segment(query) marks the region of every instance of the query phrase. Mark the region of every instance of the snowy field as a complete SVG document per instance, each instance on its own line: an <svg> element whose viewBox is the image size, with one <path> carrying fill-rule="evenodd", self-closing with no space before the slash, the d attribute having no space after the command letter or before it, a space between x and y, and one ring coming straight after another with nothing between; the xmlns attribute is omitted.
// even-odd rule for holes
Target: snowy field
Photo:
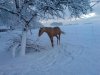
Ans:
<svg viewBox="0 0 100 75"><path fill-rule="evenodd" d="M63 35L62 33L61 38L61 45L57 46L56 42L56 38L54 38L54 48L51 47L51 44L49 39L46 33L45 33L40 37L38 41L36 41L38 37L38 31L39 29L32 30L32 36L29 32L28 34L28 38L32 39L36 45L37 44L38 44L44 48L39 51L35 51L25 54L27 55L23 57L19 57L16 53L16 57L14 59L10 50L7 50L8 46L10 45L9 42L10 39L16 36L17 37L20 32L16 30L12 32L4 32L0 33L0 71L0 75L100 75L100 23L98 22L94 22L89 24L81 23L80 23L77 25L60 26L60 27L66 34Z"/></svg>

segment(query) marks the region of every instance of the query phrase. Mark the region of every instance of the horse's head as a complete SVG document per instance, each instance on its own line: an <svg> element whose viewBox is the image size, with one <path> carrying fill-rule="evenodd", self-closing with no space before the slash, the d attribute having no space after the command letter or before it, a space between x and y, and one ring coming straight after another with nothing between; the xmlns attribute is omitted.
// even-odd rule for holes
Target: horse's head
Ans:
<svg viewBox="0 0 100 75"><path fill-rule="evenodd" d="M45 29L44 27L40 28L39 31L38 36L40 37L43 33Z"/></svg>

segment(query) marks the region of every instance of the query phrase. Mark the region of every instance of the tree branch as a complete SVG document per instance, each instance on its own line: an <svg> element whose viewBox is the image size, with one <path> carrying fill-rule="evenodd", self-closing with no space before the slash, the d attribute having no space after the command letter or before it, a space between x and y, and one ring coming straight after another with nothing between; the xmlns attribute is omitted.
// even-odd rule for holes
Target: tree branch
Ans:
<svg viewBox="0 0 100 75"><path fill-rule="evenodd" d="M0 7L0 9L12 14L17 16L18 18L19 16L19 14L10 10L6 8ZM28 22L26 19L25 20L22 14L21 17L24 22Z"/></svg>
<svg viewBox="0 0 100 75"><path fill-rule="evenodd" d="M17 0L15 0L16 9L18 10L19 8L19 1Z"/></svg>
<svg viewBox="0 0 100 75"><path fill-rule="evenodd" d="M37 16L37 13L36 13L33 15L32 16L28 22L30 23L35 16Z"/></svg>
<svg viewBox="0 0 100 75"><path fill-rule="evenodd" d="M100 1L91 1L91 3L95 2L91 7L95 6L96 4L100 3Z"/></svg>
<svg viewBox="0 0 100 75"><path fill-rule="evenodd" d="M6 8L0 7L0 9L10 13L18 16L18 14L17 13L10 10Z"/></svg>

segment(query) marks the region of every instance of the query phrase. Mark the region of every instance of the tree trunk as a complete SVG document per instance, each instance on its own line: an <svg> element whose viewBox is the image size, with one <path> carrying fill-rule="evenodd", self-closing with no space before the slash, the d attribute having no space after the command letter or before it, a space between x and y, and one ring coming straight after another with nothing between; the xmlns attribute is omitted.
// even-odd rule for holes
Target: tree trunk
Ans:
<svg viewBox="0 0 100 75"><path fill-rule="evenodd" d="M23 56L25 55L26 44L27 34L27 30L23 30L22 34L21 47L20 55Z"/></svg>
<svg viewBox="0 0 100 75"><path fill-rule="evenodd" d="M15 43L15 44L12 48L12 56L15 57L16 55L16 50L19 44L20 43Z"/></svg>

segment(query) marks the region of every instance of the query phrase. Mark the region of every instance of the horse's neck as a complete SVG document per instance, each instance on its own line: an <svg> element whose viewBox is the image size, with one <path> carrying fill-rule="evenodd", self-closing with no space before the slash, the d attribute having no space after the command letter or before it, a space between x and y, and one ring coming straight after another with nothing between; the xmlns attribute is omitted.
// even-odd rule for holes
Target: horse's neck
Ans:
<svg viewBox="0 0 100 75"><path fill-rule="evenodd" d="M42 31L48 33L48 30L47 30Z"/></svg>
<svg viewBox="0 0 100 75"><path fill-rule="evenodd" d="M43 29L43 34L44 32L47 33L49 36L50 34L50 33L46 28L44 31Z"/></svg>

